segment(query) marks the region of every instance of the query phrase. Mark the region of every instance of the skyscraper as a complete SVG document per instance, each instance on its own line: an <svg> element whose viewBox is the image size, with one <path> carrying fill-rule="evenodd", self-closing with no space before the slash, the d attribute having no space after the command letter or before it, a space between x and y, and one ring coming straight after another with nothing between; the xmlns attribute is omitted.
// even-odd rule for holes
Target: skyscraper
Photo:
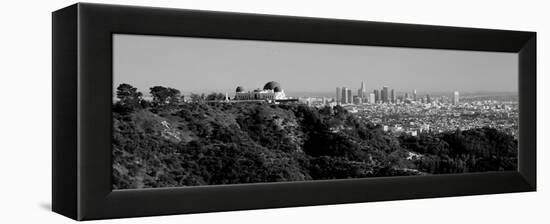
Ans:
<svg viewBox="0 0 550 224"><path fill-rule="evenodd" d="M453 100L453 104L455 105L459 104L459 93L458 91L454 91Z"/></svg>
<svg viewBox="0 0 550 224"><path fill-rule="evenodd" d="M364 82L362 80L361 85L361 86L359 90L358 91L358 95L360 98L364 98L368 97L366 95L366 87Z"/></svg>
<svg viewBox="0 0 550 224"><path fill-rule="evenodd" d="M336 96L335 98L337 105L340 105L341 101L341 89L342 88L338 87L336 89Z"/></svg>
<svg viewBox="0 0 550 224"><path fill-rule="evenodd" d="M389 96L388 87L386 86L384 86L382 90L382 99L383 103L388 103L389 101Z"/></svg>
<svg viewBox="0 0 550 224"><path fill-rule="evenodd" d="M375 95L374 93L370 93L369 96L369 102L370 104L374 104L376 102Z"/></svg>
<svg viewBox="0 0 550 224"><path fill-rule="evenodd" d="M415 88L413 91L413 101L416 101L417 99L417 91Z"/></svg>
<svg viewBox="0 0 550 224"><path fill-rule="evenodd" d="M394 89L391 89L390 95L391 103L396 103L396 98Z"/></svg>
<svg viewBox="0 0 550 224"><path fill-rule="evenodd" d="M376 103L380 101L380 94L379 90L373 90L373 92L375 96L375 101L372 103Z"/></svg>
<svg viewBox="0 0 550 224"><path fill-rule="evenodd" d="M353 103L352 93L352 90L347 88L346 87L347 93L347 98L348 102L346 103L351 104Z"/></svg>
<svg viewBox="0 0 550 224"><path fill-rule="evenodd" d="M431 103L431 98L429 94L427 94L426 97L427 101L426 99L427 103Z"/></svg>
<svg viewBox="0 0 550 224"><path fill-rule="evenodd" d="M346 87L342 87L341 90L341 104L347 104L347 94L346 94L347 92Z"/></svg>

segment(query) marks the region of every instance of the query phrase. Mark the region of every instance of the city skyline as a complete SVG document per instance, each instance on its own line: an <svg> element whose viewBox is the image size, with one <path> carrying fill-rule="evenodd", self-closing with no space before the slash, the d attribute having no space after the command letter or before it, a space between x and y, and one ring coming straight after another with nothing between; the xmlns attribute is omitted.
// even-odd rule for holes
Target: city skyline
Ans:
<svg viewBox="0 0 550 224"><path fill-rule="evenodd" d="M179 89L183 92L231 92L236 85L252 88L271 80L279 80L286 88L288 92L334 93L334 86L345 86L356 92L364 80L367 94L384 86L390 86L396 93L407 92L417 89L421 92L480 92L517 92L517 54L507 53L381 47L260 41L132 35L118 35L114 36L113 54L114 62L113 88L122 83L130 83L146 94L150 86L161 85ZM474 76L476 81L471 81Z"/></svg>
<svg viewBox="0 0 550 224"><path fill-rule="evenodd" d="M372 93L368 93L365 87L365 83L361 80L361 85L359 89L357 89L357 95L348 95L352 92L346 87L336 87L336 93L333 99L336 104L362 104L367 103L371 104L378 103L396 103L401 102L407 100L411 102L416 101L424 102L425 98L427 103L431 103L431 96L427 92L424 97L418 93L416 89L412 90L411 95L409 95L409 92L396 93L394 89L387 86L383 86L382 89L373 89ZM453 91L453 104L459 104L459 91Z"/></svg>

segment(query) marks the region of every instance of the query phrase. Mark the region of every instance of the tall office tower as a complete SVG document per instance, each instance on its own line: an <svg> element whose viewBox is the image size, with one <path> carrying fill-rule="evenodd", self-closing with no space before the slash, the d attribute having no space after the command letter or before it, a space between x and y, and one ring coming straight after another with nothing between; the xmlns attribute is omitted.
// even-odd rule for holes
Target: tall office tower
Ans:
<svg viewBox="0 0 550 224"><path fill-rule="evenodd" d="M347 93L346 89L347 89L346 87L342 87L341 90L341 104L346 104L347 102L347 97L345 96L347 96L346 92Z"/></svg>
<svg viewBox="0 0 550 224"><path fill-rule="evenodd" d="M405 96L405 100L408 100L409 98L409 94L407 93L406 92L404 98Z"/></svg>
<svg viewBox="0 0 550 224"><path fill-rule="evenodd" d="M417 99L417 92L415 88L413 91L413 100L416 101Z"/></svg>
<svg viewBox="0 0 550 224"><path fill-rule="evenodd" d="M454 91L453 100L453 104L456 105L459 103L459 93L458 91Z"/></svg>
<svg viewBox="0 0 550 224"><path fill-rule="evenodd" d="M370 93L369 96L369 102L370 104L374 104L376 102L375 95L374 93Z"/></svg>
<svg viewBox="0 0 550 224"><path fill-rule="evenodd" d="M364 82L362 80L361 85L361 86L358 92L358 96L361 98L365 98L367 97L366 94L366 87Z"/></svg>
<svg viewBox="0 0 550 224"><path fill-rule="evenodd" d="M427 103L431 103L431 98L429 94L427 94L426 97L427 101L426 99Z"/></svg>
<svg viewBox="0 0 550 224"><path fill-rule="evenodd" d="M348 102L346 103L351 104L353 103L352 93L352 90L347 88L346 87L347 93L347 98Z"/></svg>
<svg viewBox="0 0 550 224"><path fill-rule="evenodd" d="M340 87L336 87L336 98L335 98L337 106L338 105L340 105L341 101L341 89Z"/></svg>
<svg viewBox="0 0 550 224"><path fill-rule="evenodd" d="M395 103L396 102L396 98L394 89L391 89L390 96L391 103Z"/></svg>
<svg viewBox="0 0 550 224"><path fill-rule="evenodd" d="M384 86L382 90L382 99L383 103L388 103L389 101L389 96L388 87L386 86Z"/></svg>
<svg viewBox="0 0 550 224"><path fill-rule="evenodd" d="M373 92L375 96L375 101L372 103L376 103L380 101L380 94L379 90L374 90Z"/></svg>

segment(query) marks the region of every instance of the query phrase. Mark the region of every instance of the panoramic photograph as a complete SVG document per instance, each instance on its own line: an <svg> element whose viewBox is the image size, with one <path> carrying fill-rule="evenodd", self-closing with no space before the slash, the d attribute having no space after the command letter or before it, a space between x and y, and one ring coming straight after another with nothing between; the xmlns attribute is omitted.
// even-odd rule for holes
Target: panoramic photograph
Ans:
<svg viewBox="0 0 550 224"><path fill-rule="evenodd" d="M129 189L304 181L402 176L411 176L510 171L517 170L519 121L518 76L518 54L511 53L307 43L113 34L112 165L112 189Z"/></svg>

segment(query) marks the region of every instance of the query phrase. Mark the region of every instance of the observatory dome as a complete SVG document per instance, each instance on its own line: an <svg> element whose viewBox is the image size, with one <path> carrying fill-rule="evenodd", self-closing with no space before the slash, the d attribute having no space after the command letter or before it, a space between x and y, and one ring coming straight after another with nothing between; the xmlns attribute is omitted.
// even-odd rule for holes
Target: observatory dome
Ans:
<svg viewBox="0 0 550 224"><path fill-rule="evenodd" d="M282 89L279 83L278 83L274 81L271 81L265 84L263 89L266 90L275 90L278 86L279 91L280 90Z"/></svg>

